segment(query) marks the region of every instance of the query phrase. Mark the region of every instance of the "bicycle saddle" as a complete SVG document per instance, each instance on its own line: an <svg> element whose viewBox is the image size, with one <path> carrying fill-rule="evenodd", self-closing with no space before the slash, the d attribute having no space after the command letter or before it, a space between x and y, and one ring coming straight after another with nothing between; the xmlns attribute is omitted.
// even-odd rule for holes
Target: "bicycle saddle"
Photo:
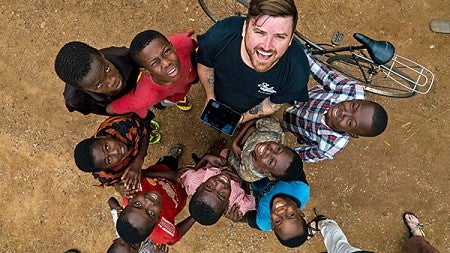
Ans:
<svg viewBox="0 0 450 253"><path fill-rule="evenodd" d="M395 48L390 42L386 41L377 41L370 38L364 35L359 33L354 33L353 36L356 40L365 46L371 58L376 64L381 65L382 65L390 61L394 55L395 51Z"/></svg>

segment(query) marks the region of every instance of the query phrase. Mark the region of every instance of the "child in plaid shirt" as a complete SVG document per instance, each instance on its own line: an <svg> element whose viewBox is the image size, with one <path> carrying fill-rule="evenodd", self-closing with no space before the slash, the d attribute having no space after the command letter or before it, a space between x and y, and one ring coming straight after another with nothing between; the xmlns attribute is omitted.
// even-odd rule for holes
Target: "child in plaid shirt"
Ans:
<svg viewBox="0 0 450 253"><path fill-rule="evenodd" d="M363 86L357 82L339 75L314 61L310 53L306 51L312 74L314 79L320 84L309 90L310 101L304 102L298 102L284 111L283 116L284 120L283 127L293 133L297 138L297 142L303 145L293 149L299 154L303 161L310 162L315 162L326 159L331 159L344 148L351 137L356 138L361 136L372 137L380 134L386 129L388 117L386 112L382 106L377 103L365 99Z"/></svg>

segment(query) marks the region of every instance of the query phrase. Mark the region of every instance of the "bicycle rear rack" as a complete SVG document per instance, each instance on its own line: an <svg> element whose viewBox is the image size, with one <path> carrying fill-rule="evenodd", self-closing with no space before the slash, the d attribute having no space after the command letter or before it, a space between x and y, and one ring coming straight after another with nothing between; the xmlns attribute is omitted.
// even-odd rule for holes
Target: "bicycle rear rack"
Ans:
<svg viewBox="0 0 450 253"><path fill-rule="evenodd" d="M419 64L409 59L402 56L395 54L391 61L384 65L381 65L381 69L385 75L404 87L420 94L424 94L428 93L432 86L434 82L434 74L430 70ZM401 79L405 80L415 85L412 88L399 81ZM401 70L405 75L401 75L401 73L390 71L394 68Z"/></svg>
<svg viewBox="0 0 450 253"><path fill-rule="evenodd" d="M385 76L391 79L403 87L414 92L421 94L427 94L430 90L434 82L434 74L430 70L423 66L405 57L395 54L389 62L383 65L378 65ZM354 54L357 58L361 58L374 64L373 60L361 54ZM401 81L402 80L406 81L411 85L408 85ZM400 71L392 71L392 69L396 69Z"/></svg>

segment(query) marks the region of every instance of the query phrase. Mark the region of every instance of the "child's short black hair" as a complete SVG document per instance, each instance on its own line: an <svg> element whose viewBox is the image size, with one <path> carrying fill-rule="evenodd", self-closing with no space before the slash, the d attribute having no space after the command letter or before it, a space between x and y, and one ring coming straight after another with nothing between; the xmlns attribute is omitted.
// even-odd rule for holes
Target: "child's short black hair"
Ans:
<svg viewBox="0 0 450 253"><path fill-rule="evenodd" d="M308 233L308 231L306 223L305 222L304 230L302 235L295 236L285 240L281 239L275 232L275 234L277 238L280 242L283 245L287 247L293 248L301 246L307 239Z"/></svg>
<svg viewBox="0 0 450 253"><path fill-rule="evenodd" d="M372 101L374 108L374 113L372 119L372 126L369 132L365 136L369 137L373 137L378 135L385 131L388 121L388 117L387 113L383 107L379 104Z"/></svg>
<svg viewBox="0 0 450 253"><path fill-rule="evenodd" d="M90 46L85 43L77 41L73 41L66 44L61 48L56 57L55 62L55 70L60 79L61 79L68 84L80 88L79 83L89 72L91 68L92 55L101 55L101 53L96 49Z"/></svg>
<svg viewBox="0 0 450 253"><path fill-rule="evenodd" d="M96 168L94 161L94 158L92 153L92 149L93 145L97 139L92 137L87 139L86 139L77 144L74 151L74 159L76 164L79 169L85 172L97 172L102 170L102 168Z"/></svg>
<svg viewBox="0 0 450 253"><path fill-rule="evenodd" d="M300 157L295 151L291 149L294 154L293 159L289 166L283 175L273 175L277 181L284 181L288 182L293 181L301 181L307 183L305 174L303 168L303 162Z"/></svg>
<svg viewBox="0 0 450 253"><path fill-rule="evenodd" d="M168 40L164 35L157 31L153 30L148 30L141 32L134 37L130 45L130 54L133 60L137 63L142 66L142 65L139 61L137 55L153 40L157 38L163 39L163 40L168 42Z"/></svg>
<svg viewBox="0 0 450 253"><path fill-rule="evenodd" d="M121 239L127 243L132 244L137 244L143 242L151 233L156 225L156 224L152 227L147 229L139 227L135 227L129 222L127 214L128 205L120 214L118 217L116 225L116 229Z"/></svg>
<svg viewBox="0 0 450 253"><path fill-rule="evenodd" d="M218 212L212 207L206 203L199 199L199 195L197 191L194 195L193 194L189 203L189 212L192 218L196 221L202 225L212 225L216 223L220 218L223 214L224 210L220 213Z"/></svg>

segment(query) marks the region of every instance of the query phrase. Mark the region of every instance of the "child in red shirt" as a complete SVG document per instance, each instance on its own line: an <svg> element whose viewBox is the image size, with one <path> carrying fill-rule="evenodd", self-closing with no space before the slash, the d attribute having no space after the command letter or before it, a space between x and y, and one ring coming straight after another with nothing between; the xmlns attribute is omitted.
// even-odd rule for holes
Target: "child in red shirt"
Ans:
<svg viewBox="0 0 450 253"><path fill-rule="evenodd" d="M134 112L141 117L146 117L148 112L148 108L161 102L165 102L166 105L171 104L175 105L182 110L188 110L192 107L185 98L191 86L191 84L197 82L197 73L192 61L197 45L196 41L190 37L195 31L192 29L183 34L174 34L167 38L159 32L152 30L147 30L138 34L131 43L130 48L130 53L135 62L142 67L140 68L141 72L137 82L136 88L132 90L127 94L115 100L107 106L107 112L114 114L121 114L129 112ZM183 101L183 104L176 102Z"/></svg>
<svg viewBox="0 0 450 253"><path fill-rule="evenodd" d="M138 192L133 194L128 199L130 191L123 187L122 183L116 184L116 190L124 197L122 203L125 207L118 218L116 226L117 231L122 240L128 243L133 244L142 243L148 236L154 243L172 245L180 240L185 233L191 228L195 221L190 216L179 223L175 225L175 218L183 209L186 203L187 195L182 186L177 180L178 177L176 172L177 168L178 158L182 149L176 146L170 150L175 150L175 152L169 151L169 155L163 157L154 165L142 171L141 185L142 187Z"/></svg>

